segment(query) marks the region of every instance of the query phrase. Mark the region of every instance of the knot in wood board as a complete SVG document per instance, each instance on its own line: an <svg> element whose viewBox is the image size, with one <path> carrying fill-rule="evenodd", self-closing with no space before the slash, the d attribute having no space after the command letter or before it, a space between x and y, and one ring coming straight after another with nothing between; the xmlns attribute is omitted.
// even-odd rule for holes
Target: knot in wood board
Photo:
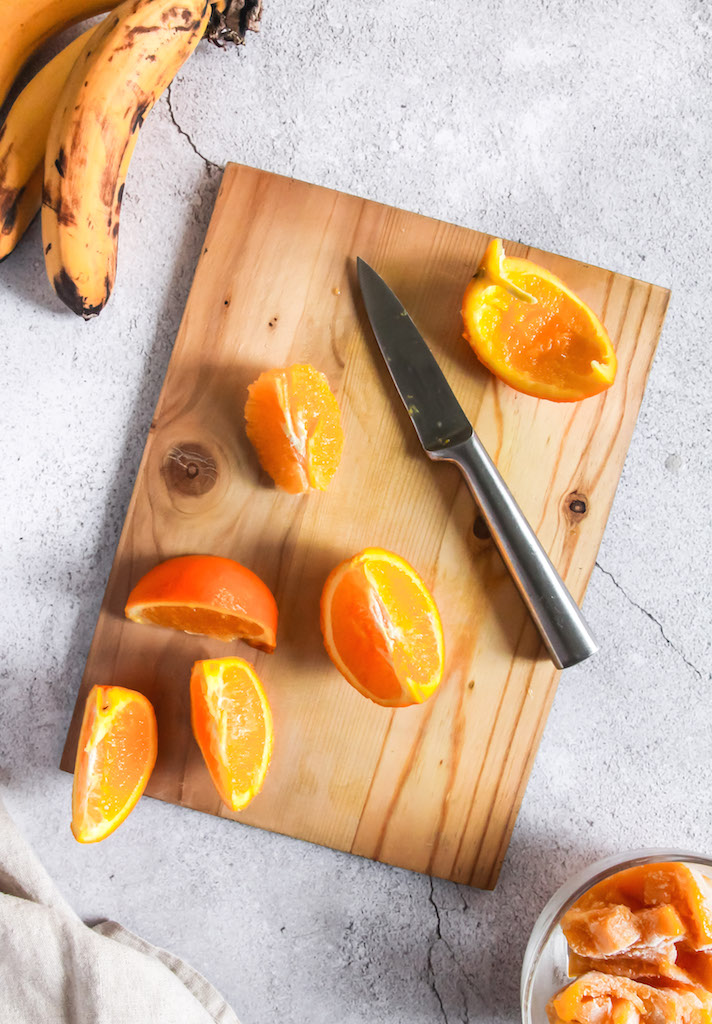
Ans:
<svg viewBox="0 0 712 1024"><path fill-rule="evenodd" d="M478 512L473 524L473 533L476 538L480 540L488 540L491 536L490 531L482 514Z"/></svg>
<svg viewBox="0 0 712 1024"><path fill-rule="evenodd" d="M217 461L205 446L196 442L186 442L171 447L165 455L162 466L162 474L168 488L183 495L200 496L211 490L215 485L218 475Z"/></svg>
<svg viewBox="0 0 712 1024"><path fill-rule="evenodd" d="M568 494L564 500L564 510L567 518L573 525L579 522L589 513L589 502L587 496L581 492L577 491L573 491Z"/></svg>

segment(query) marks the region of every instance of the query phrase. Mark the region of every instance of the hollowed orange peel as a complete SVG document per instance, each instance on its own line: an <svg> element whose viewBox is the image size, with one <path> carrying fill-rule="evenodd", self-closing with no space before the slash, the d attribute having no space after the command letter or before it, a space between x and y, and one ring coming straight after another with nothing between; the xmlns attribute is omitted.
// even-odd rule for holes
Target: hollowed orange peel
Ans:
<svg viewBox="0 0 712 1024"><path fill-rule="evenodd" d="M598 394L611 386L616 374L617 360L609 337L602 323L588 306L557 277L528 259L506 257L501 239L492 239L476 273L467 286L462 305L464 336L481 362L504 383L525 394L558 402L573 402Z"/></svg>

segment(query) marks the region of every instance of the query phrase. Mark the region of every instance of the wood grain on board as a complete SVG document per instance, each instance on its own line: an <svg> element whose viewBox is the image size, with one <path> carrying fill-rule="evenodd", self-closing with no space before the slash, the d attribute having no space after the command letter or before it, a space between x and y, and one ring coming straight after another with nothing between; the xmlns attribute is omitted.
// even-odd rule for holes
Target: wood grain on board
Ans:
<svg viewBox="0 0 712 1024"><path fill-rule="evenodd" d="M456 468L425 459L372 338L355 282L355 256L360 255L388 280L419 326L479 434L577 601L584 595L631 437L668 300L667 290L517 244L505 244L508 254L528 256L562 277L604 320L616 348L620 368L614 385L606 394L570 406L535 400L503 386L481 367L461 336L460 299L489 239L484 234L254 169L228 165L147 442L94 636L61 765L71 771L85 695L95 683L119 683L142 690L156 706L160 755L147 792L158 798L407 868L481 887L494 886L558 679L491 541L484 535L469 493ZM408 559L431 587L441 612L446 638L446 676L438 694L423 706L390 711L365 700L340 677L322 649L318 607L321 588L333 565L370 544L390 548ZM127 622L121 614L130 588L145 571L164 558L196 551L231 556L257 572L275 593L281 613L275 654ZM342 462L329 491L301 496L280 494L262 472L245 436L243 414L247 386L264 368L308 361L326 373L340 401L346 440ZM244 812L234 816L220 803L190 732L188 682L192 661L231 653L253 660L267 689L275 717L275 752L264 790Z"/></svg>

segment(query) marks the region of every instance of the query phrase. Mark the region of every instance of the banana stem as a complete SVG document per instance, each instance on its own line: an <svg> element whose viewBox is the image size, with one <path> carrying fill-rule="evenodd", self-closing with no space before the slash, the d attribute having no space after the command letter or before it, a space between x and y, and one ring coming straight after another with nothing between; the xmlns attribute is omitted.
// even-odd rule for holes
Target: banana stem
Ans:
<svg viewBox="0 0 712 1024"><path fill-rule="evenodd" d="M221 47L230 42L243 45L247 31L259 32L259 25L262 13L262 0L217 0L213 4L213 13L205 33L205 38L216 45Z"/></svg>

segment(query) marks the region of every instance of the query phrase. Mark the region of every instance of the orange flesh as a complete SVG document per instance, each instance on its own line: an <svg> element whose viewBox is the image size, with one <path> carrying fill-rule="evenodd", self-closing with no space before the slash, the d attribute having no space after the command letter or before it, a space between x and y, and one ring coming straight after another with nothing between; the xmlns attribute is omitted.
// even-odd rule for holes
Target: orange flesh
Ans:
<svg viewBox="0 0 712 1024"><path fill-rule="evenodd" d="M327 650L349 682L376 702L391 706L398 706L421 702L429 697L439 683L442 673L442 631L437 610L422 581L415 579L398 564L397 556L378 557L377 549L371 549L371 555L365 552L338 567L327 582L322 599L322 622Z"/></svg>
<svg viewBox="0 0 712 1024"><path fill-rule="evenodd" d="M569 386L572 377L589 378L591 374L591 363L601 358L601 344L591 333L591 319L577 302L546 279L529 271L519 272L508 270L508 278L537 299L537 304L529 304L512 298L500 286L494 286L481 315L481 331L496 341L497 355L518 372L534 379L543 379L555 386Z"/></svg>
<svg viewBox="0 0 712 1024"><path fill-rule="evenodd" d="M712 946L712 895L708 884L701 874L681 863L659 863L650 865L642 865L619 872L599 883L581 897L576 906L582 908L608 903L624 904L634 910L648 909L668 905L673 907L686 929L688 941L693 948Z"/></svg>
<svg viewBox="0 0 712 1024"><path fill-rule="evenodd" d="M267 771L271 755L273 736L272 718L266 695L252 666L238 657L198 662L194 665L191 680L191 716L194 735L218 793L227 806L236 811L246 806L261 788Z"/></svg>
<svg viewBox="0 0 712 1024"><path fill-rule="evenodd" d="M629 949L641 938L641 930L634 914L629 908L619 905L584 910L573 907L562 919L562 928L571 949L582 956L608 956Z"/></svg>
<svg viewBox="0 0 712 1024"><path fill-rule="evenodd" d="M476 273L465 290L462 306L464 336L481 362L493 373L511 387L532 396L560 402L578 401L601 392L612 385L616 371L616 357L605 328L588 306L554 275L531 261L505 256L501 240L492 238Z"/></svg>
<svg viewBox="0 0 712 1024"><path fill-rule="evenodd" d="M338 467L343 445L343 436L338 405L325 376L308 364L297 364L286 368L266 371L250 386L245 412L247 434L257 453L262 467L272 478L277 486L289 493L302 493L310 488L325 490Z"/></svg>
<svg viewBox="0 0 712 1024"><path fill-rule="evenodd" d="M206 635L224 641L232 641L240 638L246 640L262 637L264 631L260 625L250 620L233 615L224 614L210 609L177 605L158 605L141 609L140 616L142 622L171 628L197 635Z"/></svg>
<svg viewBox="0 0 712 1024"><path fill-rule="evenodd" d="M138 800L147 782L156 759L157 742L155 716L149 702L141 695L120 687L94 687L88 697L78 747L73 792L72 832L80 842L94 842L105 837L123 821Z"/></svg>
<svg viewBox="0 0 712 1024"><path fill-rule="evenodd" d="M679 986L668 988L655 987L623 977L613 977L593 970L577 979L555 996L548 1006L550 1021L575 1022L579 1024L620 1024L621 1020L644 1024L710 1024L712 1001L709 994L698 988Z"/></svg>
<svg viewBox="0 0 712 1024"><path fill-rule="evenodd" d="M548 1011L551 1022L572 1021L586 1024L628 1024L629 1019L638 1024L712 1024L712 896L707 879L696 870L680 863L654 863L624 870L604 879L586 892L562 918L562 927L570 948L568 974L579 978L549 1002ZM619 1000L633 1003L634 1012Z"/></svg>

